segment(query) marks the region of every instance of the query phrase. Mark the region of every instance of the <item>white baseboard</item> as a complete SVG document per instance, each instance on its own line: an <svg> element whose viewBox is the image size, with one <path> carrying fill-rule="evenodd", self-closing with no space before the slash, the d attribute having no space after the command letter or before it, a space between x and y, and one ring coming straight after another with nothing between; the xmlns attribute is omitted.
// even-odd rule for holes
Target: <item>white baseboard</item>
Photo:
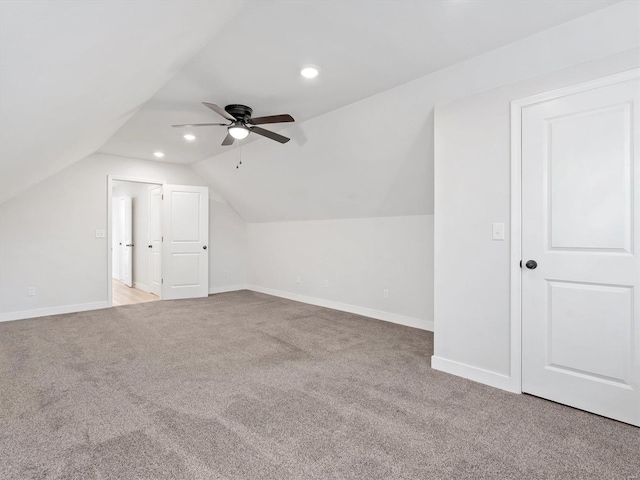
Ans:
<svg viewBox="0 0 640 480"><path fill-rule="evenodd" d="M334 309L386 321L393 323L429 331L433 331L433 320L423 319L372 309L319 298L277 290L269 288L252 285L247 285L246 289L275 296L313 305Z"/></svg>
<svg viewBox="0 0 640 480"><path fill-rule="evenodd" d="M449 360L433 355L431 358L431 367L436 370L462 377L470 380L514 393L521 393L520 386L514 384L512 377L487 370L461 363Z"/></svg>
<svg viewBox="0 0 640 480"><path fill-rule="evenodd" d="M246 290L248 285L244 284L237 284L239 285L235 285L220 287L210 287L209 290L209 294L215 294L229 292L242 290Z"/></svg>
<svg viewBox="0 0 640 480"><path fill-rule="evenodd" d="M141 290L147 293L151 293L151 291L150 287L144 284L137 282L133 282L133 287Z"/></svg>
<svg viewBox="0 0 640 480"><path fill-rule="evenodd" d="M0 313L0 322L17 320L30 318L78 312L101 309L110 307L109 302L105 301L98 302L54 307L22 311L12 312Z"/></svg>

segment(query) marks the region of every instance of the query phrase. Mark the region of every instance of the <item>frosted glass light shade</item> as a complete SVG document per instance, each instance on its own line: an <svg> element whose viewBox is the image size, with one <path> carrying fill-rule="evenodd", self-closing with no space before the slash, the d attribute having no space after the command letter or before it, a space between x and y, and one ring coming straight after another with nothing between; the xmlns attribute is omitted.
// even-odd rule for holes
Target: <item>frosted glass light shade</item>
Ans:
<svg viewBox="0 0 640 480"><path fill-rule="evenodd" d="M234 127L229 127L228 130L229 134L236 139L240 140L245 138L247 137L249 133L248 129L247 129L243 127L232 126Z"/></svg>

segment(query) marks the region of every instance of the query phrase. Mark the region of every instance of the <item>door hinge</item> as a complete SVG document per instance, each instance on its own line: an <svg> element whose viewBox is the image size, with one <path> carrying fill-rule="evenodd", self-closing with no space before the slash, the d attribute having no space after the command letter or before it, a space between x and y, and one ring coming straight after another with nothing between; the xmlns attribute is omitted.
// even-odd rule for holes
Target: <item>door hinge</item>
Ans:
<svg viewBox="0 0 640 480"><path fill-rule="evenodd" d="M164 279L161 279L161 284L165 283L164 282Z"/></svg>
<svg viewBox="0 0 640 480"><path fill-rule="evenodd" d="M161 199L163 200L164 199L164 195L162 193L161 197L163 197Z"/></svg>

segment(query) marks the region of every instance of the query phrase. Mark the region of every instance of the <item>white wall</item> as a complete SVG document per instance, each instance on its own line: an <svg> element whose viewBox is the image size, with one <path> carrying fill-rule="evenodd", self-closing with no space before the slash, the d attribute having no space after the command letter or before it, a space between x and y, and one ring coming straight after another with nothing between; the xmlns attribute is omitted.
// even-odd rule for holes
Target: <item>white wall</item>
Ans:
<svg viewBox="0 0 640 480"><path fill-rule="evenodd" d="M520 82L441 106L436 109L435 154L435 353L432 363L434 367L502 388L518 391L517 377L512 378L510 315L510 245L508 234L510 227L510 101L634 68L640 66L640 49L636 49ZM507 241L492 241L492 222L506 223Z"/></svg>
<svg viewBox="0 0 640 480"><path fill-rule="evenodd" d="M210 225L209 235L210 239L209 252L209 292L214 293L245 288L247 283L247 257L248 253L247 238L247 225L233 209L223 202L215 200L210 200L209 209Z"/></svg>
<svg viewBox="0 0 640 480"><path fill-rule="evenodd" d="M105 307L107 300L107 238L95 238L95 229L107 229L107 175L112 175L178 184L207 185L205 181L187 166L140 160L100 154L94 154L0 205L0 312L2 320L94 308ZM211 242L210 285L219 286L245 283L245 262L238 258L246 243L242 220L211 191ZM228 272L229 284L217 267L221 258L228 258L225 268ZM27 287L37 287L36 297L27 297ZM231 245L229 257L224 250Z"/></svg>
<svg viewBox="0 0 640 480"><path fill-rule="evenodd" d="M432 274L433 268L433 215L272 223L259 223L247 224L249 243L249 281L251 289L336 308L425 329L432 330L433 292ZM383 290L388 290L389 296L384 299Z"/></svg>

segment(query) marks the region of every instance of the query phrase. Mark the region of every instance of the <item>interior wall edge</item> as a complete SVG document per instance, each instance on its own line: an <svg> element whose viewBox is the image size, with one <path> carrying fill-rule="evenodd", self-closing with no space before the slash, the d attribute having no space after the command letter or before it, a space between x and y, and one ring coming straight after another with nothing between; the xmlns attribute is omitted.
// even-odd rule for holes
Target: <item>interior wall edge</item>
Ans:
<svg viewBox="0 0 640 480"><path fill-rule="evenodd" d="M300 294L293 293L255 285L248 285L247 289L253 291L291 300L359 315L375 319L428 331L433 332L433 319L412 317L374 309L324 299Z"/></svg>
<svg viewBox="0 0 640 480"><path fill-rule="evenodd" d="M72 313L109 308L110 306L108 301L98 301L100 302L95 302L72 305L67 305L30 310L17 311L0 313L0 322L20 320L48 316Z"/></svg>
<svg viewBox="0 0 640 480"><path fill-rule="evenodd" d="M151 293L151 290L149 286L145 284L138 282L133 281L133 287L143 291L147 293Z"/></svg>
<svg viewBox="0 0 640 480"><path fill-rule="evenodd" d="M514 393L521 393L520 386L515 378L513 377L477 367L447 359L434 355L431 358L431 368L437 370L490 386Z"/></svg>
<svg viewBox="0 0 640 480"><path fill-rule="evenodd" d="M231 292L245 290L249 289L247 284L238 284L236 285L225 286L219 287L209 287L209 295L213 295L215 294Z"/></svg>

